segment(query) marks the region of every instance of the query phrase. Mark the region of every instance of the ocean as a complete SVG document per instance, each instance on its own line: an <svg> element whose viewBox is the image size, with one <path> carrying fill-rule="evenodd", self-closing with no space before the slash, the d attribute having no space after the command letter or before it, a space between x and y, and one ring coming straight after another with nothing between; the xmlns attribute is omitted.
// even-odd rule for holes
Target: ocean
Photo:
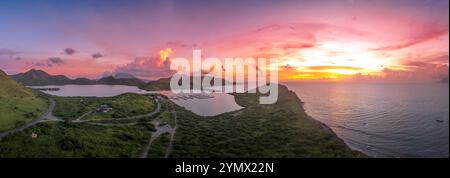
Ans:
<svg viewBox="0 0 450 178"><path fill-rule="evenodd" d="M351 147L374 157L449 157L449 84L438 83L418 84L360 84L338 83L285 83L290 89L294 91L304 103L304 108L307 114L329 126L333 131Z"/></svg>

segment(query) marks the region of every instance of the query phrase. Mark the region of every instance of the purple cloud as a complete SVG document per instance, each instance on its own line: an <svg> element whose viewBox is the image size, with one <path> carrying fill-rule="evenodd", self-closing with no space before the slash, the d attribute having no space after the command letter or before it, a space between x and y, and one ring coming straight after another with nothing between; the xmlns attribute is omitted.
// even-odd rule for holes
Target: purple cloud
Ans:
<svg viewBox="0 0 450 178"><path fill-rule="evenodd" d="M54 64L60 65L65 63L63 59L58 57L51 57L47 59L49 60L47 61L49 61Z"/></svg>
<svg viewBox="0 0 450 178"><path fill-rule="evenodd" d="M94 53L96 54L92 54L92 57L95 59L99 58L104 57L103 54L99 53Z"/></svg>
<svg viewBox="0 0 450 178"><path fill-rule="evenodd" d="M64 49L65 54L70 55L72 55L76 53L76 50L72 48L68 48Z"/></svg>

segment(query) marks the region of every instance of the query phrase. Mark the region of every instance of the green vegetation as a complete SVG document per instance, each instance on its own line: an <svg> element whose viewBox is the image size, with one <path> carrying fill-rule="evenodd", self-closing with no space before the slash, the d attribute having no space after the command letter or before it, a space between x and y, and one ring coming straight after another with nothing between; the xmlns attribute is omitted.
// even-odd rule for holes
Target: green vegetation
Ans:
<svg viewBox="0 0 450 178"><path fill-rule="evenodd" d="M151 116L138 119L126 120L111 120L105 119L80 123L72 122L69 120L65 122L46 122L40 123L32 127L0 139L0 157L136 157L140 156L148 144L148 140L156 130L151 121L164 118L166 121L161 123L169 122L170 118L160 115L166 111ZM67 109L72 108L71 113L82 113L89 110L87 106L108 102L119 105L128 100L135 99L140 103L140 98L150 99L154 108L153 98L146 96L131 94L126 94L109 98L98 98L90 97L86 98L74 97L62 98L64 97L56 97L56 100L62 102L56 104L63 109ZM164 157L170 137L165 134L161 134L153 143L148 155L152 157ZM161 105L165 108L168 108L169 101L163 101ZM36 137L33 138L34 133Z"/></svg>
<svg viewBox="0 0 450 178"><path fill-rule="evenodd" d="M155 110L155 102L151 97L128 93L112 97L100 97L102 98L94 97L55 97L56 102L58 103L56 107L54 112L56 116L60 117L67 120L72 120L76 119L84 114L88 112L93 111L91 114L86 115L83 119L100 119L121 118L126 117L146 114L151 112ZM110 111L106 112L97 111L97 107L104 104L112 108Z"/></svg>
<svg viewBox="0 0 450 178"><path fill-rule="evenodd" d="M4 72L0 70L0 132L3 131L9 130L22 125L32 120L42 116L48 109L48 100L36 91L25 87L21 85L10 79Z"/></svg>
<svg viewBox="0 0 450 178"><path fill-rule="evenodd" d="M172 127L175 127L176 122L174 117L174 113L171 112L175 110L174 107L174 105L176 105L166 98L164 99L160 99L161 109L161 111L157 118L157 119L160 123L160 125L164 125L166 124Z"/></svg>
<svg viewBox="0 0 450 178"><path fill-rule="evenodd" d="M170 139L170 134L168 133L166 133L159 136L152 144L152 146L150 150L149 151L149 155L148 153L147 158L163 158L169 145Z"/></svg>
<svg viewBox="0 0 450 178"><path fill-rule="evenodd" d="M11 135L0 140L0 157L4 158L9 157L24 157L28 158L33 157L120 157L138 157L147 143L149 137L154 129L152 125L143 123L129 126L128 125L106 126L97 126L84 123L80 124L65 122L44 122L16 134ZM37 134L36 138L30 137L33 133Z"/></svg>
<svg viewBox="0 0 450 178"><path fill-rule="evenodd" d="M235 98L238 104L247 108L242 110L213 117L200 117L189 112L180 107L177 107L178 123L179 127L176 133L173 150L170 157L221 157L225 158L240 157L366 157L362 153L351 150L329 130L322 124L312 119L306 115L302 108L301 102L293 91L289 91L285 86L280 86L278 102L271 105L262 105L258 104L258 94L235 94Z"/></svg>
<svg viewBox="0 0 450 178"><path fill-rule="evenodd" d="M279 97L277 103L270 105L259 105L259 94L234 94L236 102L245 108L241 110L212 117L201 117L175 104L163 96L154 95L150 97L136 94L125 94L114 97L97 98L93 97L54 97L57 103L54 114L66 120L66 122L45 122L8 136L0 140L0 157L138 157L143 153L153 132L162 133L151 144L147 157L156 158L164 157L171 142L171 131L176 127L176 131L170 157L220 157L224 158L243 157L367 157L363 154L350 149L329 129L324 125L306 115L302 108L302 104L294 92L290 91L284 86L279 86ZM143 118L127 120L115 120L110 118L119 118L147 114L155 110L156 105L153 98L157 97L161 107L161 111L154 115ZM95 111L101 104L105 104L113 108L107 112ZM88 122L71 122L90 111L83 119ZM1 113L9 113L6 109Z"/></svg>
<svg viewBox="0 0 450 178"><path fill-rule="evenodd" d="M144 85L138 87L141 89L152 91L166 90L170 90L170 78L162 78L155 81L150 82Z"/></svg>

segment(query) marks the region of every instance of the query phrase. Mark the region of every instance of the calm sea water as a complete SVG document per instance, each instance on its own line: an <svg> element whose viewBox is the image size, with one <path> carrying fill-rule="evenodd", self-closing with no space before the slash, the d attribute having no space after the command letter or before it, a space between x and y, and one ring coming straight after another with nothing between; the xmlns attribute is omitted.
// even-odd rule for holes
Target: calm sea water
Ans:
<svg viewBox="0 0 450 178"><path fill-rule="evenodd" d="M449 157L449 84L349 84L327 83L286 83L289 89L295 91L304 103L304 108L309 115L331 127L333 131L349 145L353 148L375 157Z"/></svg>
<svg viewBox="0 0 450 178"><path fill-rule="evenodd" d="M189 94L175 94L169 91L153 92L149 92L138 88L134 86L114 85L70 85L56 86L51 85L47 86L33 86L30 88L59 88L59 91L42 91L52 95L69 97L67 96L79 96L88 97L92 96L101 97L109 97L119 95L125 93L136 93L140 94L153 93L160 93L165 95L171 98L179 96L187 95ZM222 93L217 93L207 94L203 93L202 96L207 96L200 99L195 98L187 99L172 99L175 103L201 116L213 116L227 112L238 110L243 108L236 103L233 96L228 94Z"/></svg>

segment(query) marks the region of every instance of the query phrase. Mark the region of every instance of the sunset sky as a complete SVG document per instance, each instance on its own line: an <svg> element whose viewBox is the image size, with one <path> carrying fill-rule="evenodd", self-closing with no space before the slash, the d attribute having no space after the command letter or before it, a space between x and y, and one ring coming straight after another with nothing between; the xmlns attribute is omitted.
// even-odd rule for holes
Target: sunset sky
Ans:
<svg viewBox="0 0 450 178"><path fill-rule="evenodd" d="M231 0L199 1L181 0L177 1L97 0L82 1L78 0L18 0L16 1L0 1L0 68L9 74L13 74L26 71L32 68L44 70L51 74L63 74L73 78L78 77L98 78L103 75L118 73L128 73L144 79L154 79L171 75L168 66L160 58L161 49L170 49L169 58L180 57L191 58L193 49L201 49L204 57L254 57L279 58L278 68L280 80L355 81L421 82L436 81L449 76L449 0L388 0L353 0L295 1L255 0L237 1Z"/></svg>

